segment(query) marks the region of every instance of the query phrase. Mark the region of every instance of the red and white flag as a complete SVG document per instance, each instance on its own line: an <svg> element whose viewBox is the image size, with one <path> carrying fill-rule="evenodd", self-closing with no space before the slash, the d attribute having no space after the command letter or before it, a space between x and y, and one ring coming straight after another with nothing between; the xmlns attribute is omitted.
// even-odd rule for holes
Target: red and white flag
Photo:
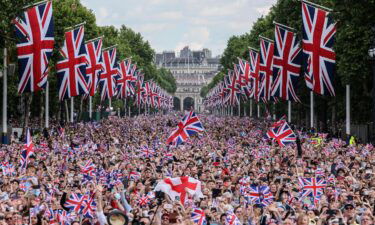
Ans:
<svg viewBox="0 0 375 225"><path fill-rule="evenodd" d="M198 180L191 177L185 176L181 176L183 177L171 178L167 178L159 182L155 188L155 191L161 191L169 195L169 197L173 200L177 199L176 198L176 197L180 199L181 203L184 204L186 199L187 199L187 193L195 198L202 198L203 196L201 189L201 182Z"/></svg>

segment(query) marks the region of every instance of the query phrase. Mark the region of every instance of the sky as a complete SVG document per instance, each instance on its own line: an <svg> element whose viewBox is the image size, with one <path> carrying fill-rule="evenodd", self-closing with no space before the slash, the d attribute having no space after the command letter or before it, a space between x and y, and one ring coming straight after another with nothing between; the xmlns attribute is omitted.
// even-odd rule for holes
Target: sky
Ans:
<svg viewBox="0 0 375 225"><path fill-rule="evenodd" d="M205 48L211 49L214 56L222 54L226 46L228 39L233 35L239 35L248 32L255 21L261 16L267 14L271 6L277 2L277 0L80 0L84 5L95 13L98 25L102 26L107 25L113 25L118 28L123 24L131 28L136 32L140 32L144 38L150 42L152 48L157 52L161 52L165 50L173 50L177 52L185 46L189 45L191 49L198 50Z"/></svg>

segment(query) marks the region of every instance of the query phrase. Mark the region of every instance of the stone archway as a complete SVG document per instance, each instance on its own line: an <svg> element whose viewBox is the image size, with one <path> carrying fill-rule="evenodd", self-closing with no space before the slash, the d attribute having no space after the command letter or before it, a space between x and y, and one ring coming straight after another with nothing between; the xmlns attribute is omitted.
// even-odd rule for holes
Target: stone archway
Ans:
<svg viewBox="0 0 375 225"><path fill-rule="evenodd" d="M192 110L190 109L194 108L195 104L194 98L190 97L186 97L185 99L184 97L183 104L183 109L189 111L187 110Z"/></svg>
<svg viewBox="0 0 375 225"><path fill-rule="evenodd" d="M173 109L176 111L181 111L181 99L177 97L174 97L173 100Z"/></svg>

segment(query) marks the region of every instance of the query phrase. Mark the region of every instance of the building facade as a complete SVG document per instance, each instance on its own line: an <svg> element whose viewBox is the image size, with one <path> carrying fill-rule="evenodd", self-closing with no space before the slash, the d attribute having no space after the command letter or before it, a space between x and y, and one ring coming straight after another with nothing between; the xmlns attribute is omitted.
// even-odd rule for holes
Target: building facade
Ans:
<svg viewBox="0 0 375 225"><path fill-rule="evenodd" d="M174 98L174 110L188 110L194 107L195 111L200 112L204 111L203 100L200 95L201 88L209 83L218 72L220 69L220 57L212 57L212 54L210 50L205 48L199 51L191 51L188 46L187 46L182 49L178 55L171 51L166 51L156 54L155 63L159 68L165 68L171 71L176 80L177 88Z"/></svg>

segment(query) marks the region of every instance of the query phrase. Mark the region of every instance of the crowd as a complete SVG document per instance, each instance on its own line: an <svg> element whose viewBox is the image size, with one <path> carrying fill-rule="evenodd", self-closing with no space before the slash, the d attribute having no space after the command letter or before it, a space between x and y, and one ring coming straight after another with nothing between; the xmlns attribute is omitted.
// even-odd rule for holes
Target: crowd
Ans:
<svg viewBox="0 0 375 225"><path fill-rule="evenodd" d="M165 141L180 120L180 115L169 114L126 118L111 117L100 122L70 124L63 127L56 124L45 133L32 134L33 150L24 167L20 166L20 152L26 143L13 140L11 144L1 146L0 213L0 225L11 224L19 225L28 224L88 224L131 224L154 225L183 224L187 225L198 224L225 225L230 224L250 224L321 225L325 224L366 225L374 224L375 182L374 172L375 154L372 145L350 145L338 139L329 139L324 135L319 135L320 141L316 143L310 134L299 132L300 152L295 144L283 147L264 136L271 122L246 118L199 115L205 131L189 138L187 142L177 147L167 146ZM197 181L199 188L186 186L179 188L172 186L173 190L184 194L174 198L168 193L154 190L160 182L169 178L187 178Z"/></svg>

